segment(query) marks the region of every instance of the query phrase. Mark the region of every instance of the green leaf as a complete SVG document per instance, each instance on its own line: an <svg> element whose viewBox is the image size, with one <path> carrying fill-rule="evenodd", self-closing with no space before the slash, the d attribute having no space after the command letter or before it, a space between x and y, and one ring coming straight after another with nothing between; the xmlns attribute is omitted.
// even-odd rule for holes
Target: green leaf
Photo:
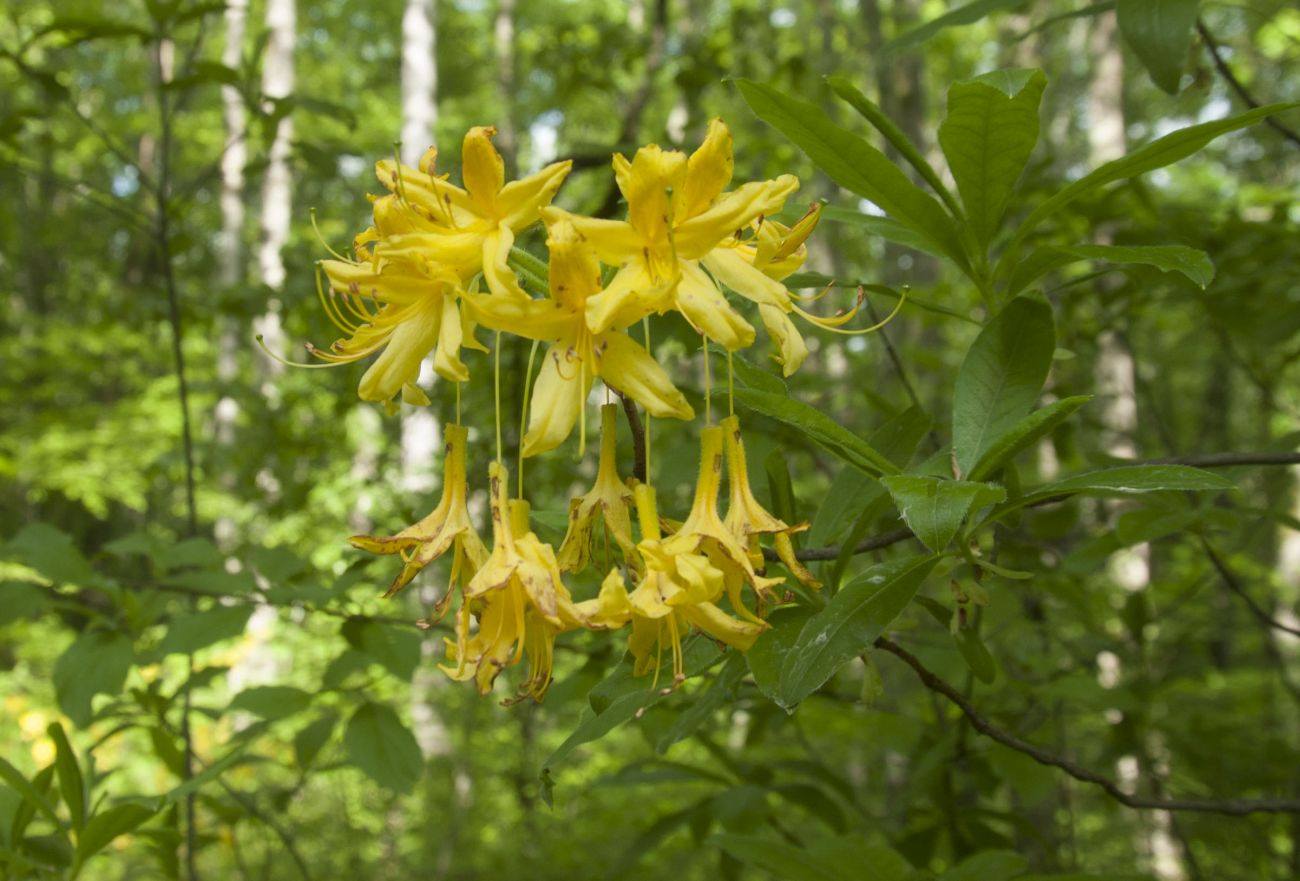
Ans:
<svg viewBox="0 0 1300 881"><path fill-rule="evenodd" d="M70 536L56 527L43 523L34 523L24 527L10 539L9 545L19 560L36 570L56 584L88 585L95 580L95 573Z"/></svg>
<svg viewBox="0 0 1300 881"><path fill-rule="evenodd" d="M1019 420L985 449L967 476L972 481L983 480L995 474L1014 456L1051 432L1093 397L1084 395L1066 398L1034 411Z"/></svg>
<svg viewBox="0 0 1300 881"><path fill-rule="evenodd" d="M54 667L54 684L60 708L77 727L86 727L93 717L91 706L93 697L99 693L119 694L134 660L131 640L123 634L111 631L97 630L81 635L60 657Z"/></svg>
<svg viewBox="0 0 1300 881"><path fill-rule="evenodd" d="M817 409L788 397L748 388L736 388L734 395L736 400L753 411L773 418L799 430L833 454L870 476L898 473L899 469L884 456L860 438Z"/></svg>
<svg viewBox="0 0 1300 881"><path fill-rule="evenodd" d="M1025 5L1028 0L975 0L929 21L893 39L885 45L884 50L888 53L923 44L945 29L952 27L972 24L978 22L992 13Z"/></svg>
<svg viewBox="0 0 1300 881"><path fill-rule="evenodd" d="M1200 0L1118 0L1117 7L1118 24L1121 33L1158 86L1170 95L1177 94L1191 44L1193 31L1199 11Z"/></svg>
<svg viewBox="0 0 1300 881"><path fill-rule="evenodd" d="M1065 247L1045 247L1037 249L1012 269L1007 291L1011 294L1018 293L1043 276L1070 264L1086 260L1099 260L1122 265L1133 264L1149 265L1166 272L1179 272L1204 289L1214 278L1214 266L1206 252L1183 246L1134 246L1085 245Z"/></svg>
<svg viewBox="0 0 1300 881"><path fill-rule="evenodd" d="M1051 308L1041 300L1022 297L1011 301L984 329L969 349L956 379L953 418L955 457L962 474L969 473L985 452L1027 415L1037 399L1047 377L1055 347L1055 332Z"/></svg>
<svg viewBox="0 0 1300 881"><path fill-rule="evenodd" d="M807 622L784 660L777 703L788 709L796 705L823 685L842 665L866 651L907 605L937 562L937 558L926 556L888 562L871 567L844 586L827 605Z"/></svg>
<svg viewBox="0 0 1300 881"><path fill-rule="evenodd" d="M1017 243L1048 217L1059 214L1064 207L1086 193L1110 183L1134 177L1174 163L1193 154L1220 136L1246 127L1280 112L1300 107L1300 102L1270 104L1232 117L1183 128L1156 140L1119 159L1106 163L1058 192L1033 211L1021 224L1013 238Z"/></svg>
<svg viewBox="0 0 1300 881"><path fill-rule="evenodd" d="M164 655L176 653L186 654L205 648L223 640L236 638L242 635L253 610L251 605L215 606L206 610L181 615L171 621L159 647L159 652Z"/></svg>
<svg viewBox="0 0 1300 881"><path fill-rule="evenodd" d="M1034 488L1021 497L1012 499L994 509L985 521L991 521L1038 501L1076 495L1122 496L1167 491L1223 491L1235 489L1235 483L1206 470L1180 465L1132 465L1085 473Z"/></svg>
<svg viewBox="0 0 1300 881"><path fill-rule="evenodd" d="M748 666L758 688L763 695L777 703L780 694L781 676L787 657L805 626L817 610L809 606L794 606L776 609L768 618L769 629L762 633L753 646L745 655Z"/></svg>
<svg viewBox="0 0 1300 881"><path fill-rule="evenodd" d="M47 733L54 742L56 750L55 763L61 794L69 812L74 829L80 829L85 821L86 799L85 784L76 756L61 724L53 721L47 728Z"/></svg>
<svg viewBox="0 0 1300 881"><path fill-rule="evenodd" d="M746 101L757 116L780 131L812 159L815 164L846 189L873 202L889 215L912 230L967 272L970 266L955 223L938 201L920 189L880 151L858 136L838 126L816 105L784 95L771 87L739 78L736 83Z"/></svg>
<svg viewBox="0 0 1300 881"><path fill-rule="evenodd" d="M403 793L410 793L423 771L423 759L417 740L389 707L376 703L367 703L360 706L348 721L344 736L344 744L351 762L382 786Z"/></svg>
<svg viewBox="0 0 1300 881"><path fill-rule="evenodd" d="M741 862L757 867L784 881L861 881L857 866L842 865L835 861L812 853L807 849L790 843L753 835L717 834L711 840Z"/></svg>
<svg viewBox="0 0 1300 881"><path fill-rule="evenodd" d="M897 221L886 217L863 213L857 210L826 205L821 212L824 220L848 224L861 229L872 238L881 238L936 257L945 256L928 238ZM786 280L787 286L792 287L807 286L798 284L797 279L805 277L809 274L799 273L792 277L797 281Z"/></svg>
<svg viewBox="0 0 1300 881"><path fill-rule="evenodd" d="M981 247L986 248L998 230L1013 191L1037 142L1039 133L1039 105L1047 79L1040 70L1001 70L951 86L948 95L948 113L939 130L939 140L959 189L969 225Z"/></svg>
<svg viewBox="0 0 1300 881"><path fill-rule="evenodd" d="M995 681L997 670L996 663L984 643L978 631L972 627L960 627L953 632L950 627L952 619L952 610L935 600L924 596L917 596L915 601L924 607L943 628L950 633L965 661L977 678L986 683Z"/></svg>
<svg viewBox="0 0 1300 881"><path fill-rule="evenodd" d="M689 737L721 707L734 699L737 687L746 674L747 669L743 654L738 652L730 655L714 679L702 693L696 693L689 704L659 738L655 749L662 754L673 745Z"/></svg>
<svg viewBox="0 0 1300 881"><path fill-rule="evenodd" d="M24 802L30 806L33 810L38 811L57 826L62 825L54 808L42 793L41 789L28 780L20 771L4 758L0 756L0 780L2 780L23 798ZM53 766L40 773L50 772L53 776Z"/></svg>
<svg viewBox="0 0 1300 881"><path fill-rule="evenodd" d="M314 720L295 734L294 743L295 759L300 769L304 771L311 766L333 733L336 722L335 717L331 715Z"/></svg>
<svg viewBox="0 0 1300 881"><path fill-rule="evenodd" d="M941 479L934 477L902 474L883 477L882 482L889 491L904 520L922 542L935 553L942 552L957 533L966 516L971 510L1006 500L1005 488L991 484Z"/></svg>
<svg viewBox="0 0 1300 881"><path fill-rule="evenodd" d="M158 553L157 562L166 570L170 571L189 567L219 570L223 566L224 560L220 552L212 542L203 538L189 538L168 546Z"/></svg>
<svg viewBox="0 0 1300 881"><path fill-rule="evenodd" d="M246 689L235 696L228 706L228 710L246 711L266 720L276 720L302 711L310 705L312 698L311 694L299 688L282 685L270 685Z"/></svg>
<svg viewBox="0 0 1300 881"><path fill-rule="evenodd" d="M940 881L1006 881L1023 873L1026 863L1025 858L1014 852L993 850L974 854L943 875Z"/></svg>
<svg viewBox="0 0 1300 881"><path fill-rule="evenodd" d="M248 571L228 572L222 569L200 569L191 571L184 571L167 576L166 584L184 588L195 593L213 596L242 596L252 593L256 587L256 581Z"/></svg>
<svg viewBox="0 0 1300 881"><path fill-rule="evenodd" d="M941 178L921 152L907 137L899 127L884 113L882 109L868 98L848 80L841 76L831 76L826 80L837 96L848 103L874 127L879 131L898 152L936 192L956 217L960 213L957 204Z"/></svg>
<svg viewBox="0 0 1300 881"><path fill-rule="evenodd" d="M145 822L155 816L157 812L148 807L138 804L127 803L114 806L99 812L92 817L78 835L74 868L72 874L74 878L88 860L117 838L132 831Z"/></svg>
<svg viewBox="0 0 1300 881"><path fill-rule="evenodd" d="M351 646L366 655L372 660L379 663L400 679L409 681L420 659L420 638L418 633L371 621L351 619L342 624L341 633Z"/></svg>

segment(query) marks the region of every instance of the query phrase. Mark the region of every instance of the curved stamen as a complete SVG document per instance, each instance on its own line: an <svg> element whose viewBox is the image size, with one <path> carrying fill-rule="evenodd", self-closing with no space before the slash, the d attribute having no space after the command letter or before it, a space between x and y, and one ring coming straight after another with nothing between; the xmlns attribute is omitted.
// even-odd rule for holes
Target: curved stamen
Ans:
<svg viewBox="0 0 1300 881"><path fill-rule="evenodd" d="M853 310L845 315L830 319L821 318L810 314L796 306L794 308L800 315L827 331L844 335L860 335L876 331L888 324L898 313L906 301L907 295L910 288L904 287L896 305L886 317L869 327L849 330L843 329L841 325L855 316L860 309L865 298L863 290L859 287L858 301Z"/></svg>
<svg viewBox="0 0 1300 881"><path fill-rule="evenodd" d="M338 260L346 263L353 264L356 262L343 256L328 243L319 229L316 217L316 210L313 206L309 211L310 222L313 230L321 245L333 256Z"/></svg>

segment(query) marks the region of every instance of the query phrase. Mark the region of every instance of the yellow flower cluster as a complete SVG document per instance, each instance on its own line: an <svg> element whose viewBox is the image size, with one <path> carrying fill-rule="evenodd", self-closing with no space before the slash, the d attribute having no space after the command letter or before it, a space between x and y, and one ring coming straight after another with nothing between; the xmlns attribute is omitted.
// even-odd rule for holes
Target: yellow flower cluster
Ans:
<svg viewBox="0 0 1300 881"><path fill-rule="evenodd" d="M386 160L376 167L387 194L373 199L374 225L354 239L355 259L322 260L321 301L346 336L325 349L307 348L327 364L347 363L380 353L361 379L359 397L395 409L396 401L430 403L416 382L422 360L431 353L436 374L459 384L469 379L461 348L485 349L473 336L479 326L548 345L533 391L521 455L533 456L561 445L578 422L596 378L657 417L691 419L695 412L665 371L626 329L648 317L676 311L706 340L732 351L752 345L755 331L727 300L725 288L755 303L788 376L808 355L791 312L830 328L850 318L820 319L800 309L782 281L802 264L819 212L816 206L791 228L770 220L799 185L790 174L729 189L733 171L731 134L721 120L714 120L701 147L689 156L652 145L613 160L616 182L628 206L626 221L583 217L549 205L571 167L559 162L509 184L489 127L472 128L462 143L463 188L436 173L432 148L415 169ZM681 640L694 629L746 651L766 626L762 619L783 580L766 576L760 539L767 535L792 576L812 587L818 583L795 559L790 536L807 525L788 525L763 509L750 491L738 422L734 416L702 430L700 471L693 504L685 521L665 533L652 486L619 479L615 460L617 406L603 407L599 466L594 489L571 503L568 532L557 552L530 529L528 503L507 498L507 472L499 457L489 470L492 547L483 544L469 518L465 426L447 425L442 501L426 518L392 536L353 536L357 549L401 556L402 567L386 595L400 592L429 562L451 553L450 586L436 611L440 618L459 594L454 639L448 639L444 670L455 679L474 680L485 695L501 671L528 658L529 671L518 696L541 699L551 680L553 642L563 631L632 628L629 646L637 673L660 670L665 651L671 656L674 686L685 677ZM523 289L509 262L516 235L540 220L547 226L549 297L535 298ZM590 566L599 536L616 545L621 562L607 573L597 597L576 602L562 578ZM717 509L725 461L730 489L725 520Z"/></svg>

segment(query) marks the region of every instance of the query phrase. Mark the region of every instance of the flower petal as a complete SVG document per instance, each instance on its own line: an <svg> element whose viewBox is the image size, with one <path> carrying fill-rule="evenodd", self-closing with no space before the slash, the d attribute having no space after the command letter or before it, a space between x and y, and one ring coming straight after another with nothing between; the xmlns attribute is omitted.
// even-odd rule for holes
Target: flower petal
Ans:
<svg viewBox="0 0 1300 881"><path fill-rule="evenodd" d="M788 196L798 189L798 180L792 175L783 175L774 180L747 183L721 198L708 210L679 224L674 231L674 240L679 258L691 260L701 258L729 236L746 227L758 217L774 213L780 210Z"/></svg>
<svg viewBox="0 0 1300 881"><path fill-rule="evenodd" d="M710 121L707 135L699 148L690 156L684 185L676 200L676 215L679 222L702 213L709 208L730 182L733 174L734 164L731 133L722 120L716 118Z"/></svg>
<svg viewBox="0 0 1300 881"><path fill-rule="evenodd" d="M596 372L611 386L645 406L650 414L659 418L691 419L694 415L693 409L662 368L641 345L622 332L608 332L595 337L592 348L596 351Z"/></svg>
<svg viewBox="0 0 1300 881"><path fill-rule="evenodd" d="M626 328L655 311L661 311L666 308L665 296L671 287L653 281L644 261L638 259L631 262L618 271L604 290L586 299L585 315L588 328L594 333L601 333L614 328Z"/></svg>
<svg viewBox="0 0 1300 881"><path fill-rule="evenodd" d="M808 349L800 332L785 312L773 306L763 304L759 306L760 317L770 337L777 347L776 359L782 366L784 375L788 377L797 371L808 355Z"/></svg>
<svg viewBox="0 0 1300 881"><path fill-rule="evenodd" d="M784 285L755 268L735 248L719 247L709 252L701 261L713 276L729 288L753 302L781 308L789 312L790 294Z"/></svg>
<svg viewBox="0 0 1300 881"><path fill-rule="evenodd" d="M434 369L437 374L450 381L457 382L466 382L469 378L468 370L458 355L463 341L463 330L458 308L454 296L443 296L442 315L438 344L434 356Z"/></svg>
<svg viewBox="0 0 1300 881"><path fill-rule="evenodd" d="M522 299L479 294L466 294L463 298L478 322L489 329L506 332L529 339L553 343L576 336L576 330L580 329L585 317L562 308L551 300Z"/></svg>
<svg viewBox="0 0 1300 881"><path fill-rule="evenodd" d="M502 215L502 224L517 232L538 220L541 209L549 205L571 169L572 161L566 160L548 166L532 175L505 185L497 199L498 209Z"/></svg>
<svg viewBox="0 0 1300 881"><path fill-rule="evenodd" d="M462 145L462 176L465 187L479 214L498 219L497 206L498 196L504 186L505 176L504 161L490 140L496 133L495 127L473 127L467 132Z"/></svg>
<svg viewBox="0 0 1300 881"><path fill-rule="evenodd" d="M394 328L384 351L362 377L358 390L360 398L367 401L388 401L400 392L404 384L417 382L422 359L434 346L438 338L441 321L443 295L430 297Z"/></svg>
<svg viewBox="0 0 1300 881"><path fill-rule="evenodd" d="M532 456L556 448L569 436L594 379L590 367L569 356L567 347L555 345L548 350L532 393L529 416L529 427L523 442L523 456Z"/></svg>
<svg viewBox="0 0 1300 881"><path fill-rule="evenodd" d="M571 222L578 233L594 247L601 262L615 266L621 266L642 253L645 244L639 233L627 222L586 217L553 207L548 207L541 210L541 215L548 227L563 221Z"/></svg>
<svg viewBox="0 0 1300 881"><path fill-rule="evenodd" d="M507 262L515 238L509 227L503 224L496 230L485 235L482 240L482 270L489 289L493 295L504 298L531 299L519 284L517 276Z"/></svg>
<svg viewBox="0 0 1300 881"><path fill-rule="evenodd" d="M710 340L731 351L745 348L753 343L755 336L754 330L728 303L713 281L692 261L680 261L682 274L677 287L674 305L692 325Z"/></svg>

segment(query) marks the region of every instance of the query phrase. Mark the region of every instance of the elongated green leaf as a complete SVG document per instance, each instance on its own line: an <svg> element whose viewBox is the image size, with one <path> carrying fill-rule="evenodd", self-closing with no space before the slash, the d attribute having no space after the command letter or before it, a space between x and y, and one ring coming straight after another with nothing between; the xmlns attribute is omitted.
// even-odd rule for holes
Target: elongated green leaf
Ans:
<svg viewBox="0 0 1300 881"><path fill-rule="evenodd" d="M960 209L943 181L921 152L883 111L880 107L868 98L848 80L841 76L830 76L827 81L837 96L848 103L874 127L881 133L884 137L942 199L954 216L960 216Z"/></svg>
<svg viewBox="0 0 1300 881"><path fill-rule="evenodd" d="M1020 241L1048 217L1053 215L1085 193L1116 181L1134 177L1174 163L1193 154L1220 136L1246 127L1278 113L1300 107L1299 102L1266 105L1232 117L1187 127L1160 138L1119 159L1105 164L1061 190L1038 207L1022 223L1015 233L1014 240Z"/></svg>
<svg viewBox="0 0 1300 881"><path fill-rule="evenodd" d="M1191 44L1193 31L1199 10L1200 0L1118 0L1117 7L1118 22L1121 33L1158 86L1170 95L1177 94Z"/></svg>
<svg viewBox="0 0 1300 881"><path fill-rule="evenodd" d="M1036 487L1025 494L1000 505L991 512L987 520L996 520L1006 514L1042 500L1077 495L1123 496L1166 491L1205 491L1216 492L1234 489L1236 484L1210 471L1181 465L1131 465L1090 472Z"/></svg>
<svg viewBox="0 0 1300 881"><path fill-rule="evenodd" d="M283 685L269 685L247 689L236 695L229 705L228 709L248 712L267 720L280 719L306 709L311 703L312 695L299 688Z"/></svg>
<svg viewBox="0 0 1300 881"><path fill-rule="evenodd" d="M419 661L420 638L417 633L376 622L355 619L344 622L340 632L353 647L384 667L400 679L410 680Z"/></svg>
<svg viewBox="0 0 1300 881"><path fill-rule="evenodd" d="M978 679L986 683L990 683L995 680L997 669L995 661L980 636L979 632L971 627L960 627L954 632L949 628L953 612L941 603L928 597L918 596L914 600L924 607L938 623L951 633L953 639L968 666Z"/></svg>
<svg viewBox="0 0 1300 881"><path fill-rule="evenodd" d="M78 835L74 868L72 875L76 877L87 861L119 837L132 831L142 824L156 815L156 811L142 805L128 803L114 806L95 814L87 823Z"/></svg>
<svg viewBox="0 0 1300 881"><path fill-rule="evenodd" d="M810 438L833 454L870 476L898 473L899 469L884 456L860 438L817 409L791 398L747 388L736 388L735 399L753 411L771 417L803 432Z"/></svg>
<svg viewBox="0 0 1300 881"><path fill-rule="evenodd" d="M917 27L888 42L885 47L885 52L891 52L925 43L939 33L947 28L972 24L978 22L992 13L1025 5L1028 0L973 0L973 1L950 11Z"/></svg>
<svg viewBox="0 0 1300 881"><path fill-rule="evenodd" d="M336 724L336 718L332 715L328 715L313 721L296 733L294 737L294 748L296 761L300 769L305 770L311 766L320 752L332 735Z"/></svg>
<svg viewBox="0 0 1300 881"><path fill-rule="evenodd" d="M787 842L754 835L718 834L711 840L741 862L761 869L782 881L857 881L858 877L853 866L842 866L831 860L812 854L806 849Z"/></svg>
<svg viewBox="0 0 1300 881"><path fill-rule="evenodd" d="M940 881L1007 881L1022 874L1026 866L1025 858L1011 851L990 850L975 854L966 859L943 875Z"/></svg>
<svg viewBox="0 0 1300 881"><path fill-rule="evenodd" d="M1007 496L1004 488L991 484L939 479L935 477L901 474L884 477L881 481L889 491L904 520L922 542L934 552L942 552L957 533L970 510L1003 501Z"/></svg>
<svg viewBox="0 0 1300 881"><path fill-rule="evenodd" d="M1038 397L1048 373L1055 348L1054 323L1050 307L1041 300L1022 297L1011 301L985 328L971 346L960 369L955 386L953 430L956 461L963 475L969 473L985 452L1027 415Z"/></svg>
<svg viewBox="0 0 1300 881"><path fill-rule="evenodd" d="M1066 398L1034 411L1018 421L986 448L967 476L971 481L980 481L992 476L1017 454L1050 433L1093 397L1085 395Z"/></svg>
<svg viewBox="0 0 1300 881"><path fill-rule="evenodd" d="M1039 105L1047 79L1040 70L1001 70L952 86L948 94L948 113L939 130L939 141L958 186L969 224L981 246L986 248L999 228L1012 193L1037 142L1039 131Z"/></svg>
<svg viewBox="0 0 1300 881"><path fill-rule="evenodd" d="M0 756L0 779L21 796L26 803L34 810L38 811L57 826L61 824L54 808L38 788L23 775L20 771L4 758Z"/></svg>
<svg viewBox="0 0 1300 881"><path fill-rule="evenodd" d="M852 209L828 206L822 209L822 219L849 224L865 231L871 236L893 242L936 257L945 256L929 239L897 221L887 217L863 213Z"/></svg>
<svg viewBox="0 0 1300 881"><path fill-rule="evenodd" d="M744 98L757 116L779 130L809 156L815 164L845 188L873 202L888 214L911 229L965 271L969 272L969 262L954 221L937 201L919 188L881 152L860 137L839 127L816 105L784 95L765 85L742 79L736 81Z"/></svg>
<svg viewBox="0 0 1300 881"><path fill-rule="evenodd" d="M47 728L47 733L53 741L56 748L55 763L61 795L68 808L73 827L80 830L85 821L86 797L84 780L75 754L61 724L53 721Z"/></svg>
<svg viewBox="0 0 1300 881"><path fill-rule="evenodd" d="M695 694L695 698L659 738L656 744L657 751L662 754L673 745L692 735L697 729L711 718L716 711L734 698L736 689L748 669L742 653L734 653L725 662L715 678L703 692Z"/></svg>
<svg viewBox="0 0 1300 881"><path fill-rule="evenodd" d="M89 723L92 717L91 703L94 696L100 693L116 694L120 692L134 658L131 640L121 633L100 630L83 634L59 657L54 670L54 683L60 707L76 726L83 727Z"/></svg>
<svg viewBox="0 0 1300 881"><path fill-rule="evenodd" d="M344 736L344 744L351 762L382 786L403 793L411 792L423 771L423 758L418 744L409 730L389 707L378 703L366 703L357 709L348 722Z"/></svg>
<svg viewBox="0 0 1300 881"><path fill-rule="evenodd" d="M768 618L769 629L765 631L745 655L749 669L760 692L775 702L779 699L782 672L787 657L809 619L815 614L816 610L808 605L776 609Z"/></svg>
<svg viewBox="0 0 1300 881"><path fill-rule="evenodd" d="M253 610L251 605L215 606L209 609L183 615L170 622L159 649L162 654L194 652L226 639L231 639L242 635Z"/></svg>
<svg viewBox="0 0 1300 881"><path fill-rule="evenodd" d="M818 689L843 665L866 650L908 604L938 560L933 557L915 557L873 566L848 583L833 597L828 605L809 620L785 658L777 701L782 707L791 708Z"/></svg>
<svg viewBox="0 0 1300 881"><path fill-rule="evenodd" d="M1117 264L1138 264L1152 266L1163 271L1179 272L1204 289L1214 278L1214 265L1203 251L1183 246L1131 246L1085 245L1065 247L1046 247L1037 249L1013 269L1008 284L1008 293L1018 293L1043 276L1072 263L1087 260L1105 261Z"/></svg>

